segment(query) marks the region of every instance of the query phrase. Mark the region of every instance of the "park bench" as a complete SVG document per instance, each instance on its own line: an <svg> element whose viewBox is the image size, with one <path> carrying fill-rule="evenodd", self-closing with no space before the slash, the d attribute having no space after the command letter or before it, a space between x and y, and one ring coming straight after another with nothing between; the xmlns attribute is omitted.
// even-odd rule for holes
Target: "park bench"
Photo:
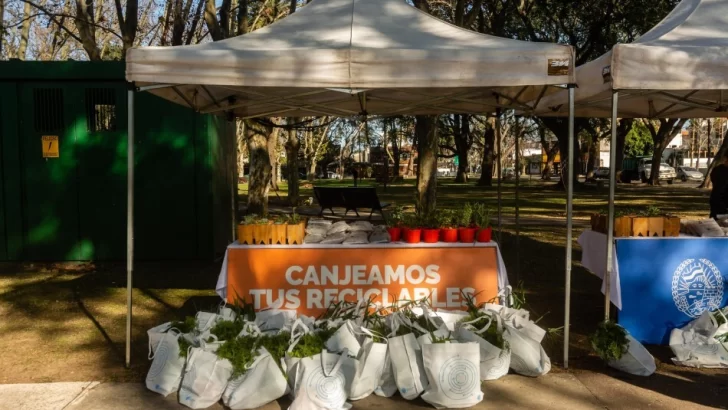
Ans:
<svg viewBox="0 0 728 410"><path fill-rule="evenodd" d="M352 210L359 216L358 209L363 208L371 209L369 220L375 211L379 212L384 219L383 209L391 204L380 202L374 187L314 187L314 194L321 208L319 215L323 215L324 210L328 209L334 214L333 207L345 208L345 215Z"/></svg>

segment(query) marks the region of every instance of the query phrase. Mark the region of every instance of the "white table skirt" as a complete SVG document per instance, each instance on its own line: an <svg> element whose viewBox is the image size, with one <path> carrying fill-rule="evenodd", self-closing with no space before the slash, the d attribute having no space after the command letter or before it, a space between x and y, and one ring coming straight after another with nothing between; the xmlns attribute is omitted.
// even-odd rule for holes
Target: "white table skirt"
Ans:
<svg viewBox="0 0 728 410"><path fill-rule="evenodd" d="M509 284L506 268L499 248L496 242L467 244L461 243L442 243L428 244L424 243L414 244L399 243L379 244L366 244L348 245L332 244L334 245L322 244L284 245L242 245L236 242L229 245L226 250L216 286L216 293L223 299L227 300L227 281L228 251L231 249L241 248L276 249L339 249L348 247L351 248L369 248L374 249L389 248L440 248L445 247L449 248L468 247L493 247L496 249L497 261L497 270L498 286L499 292L505 289Z"/></svg>
<svg viewBox="0 0 728 410"><path fill-rule="evenodd" d="M604 279L606 275L607 236L608 235L590 230L586 230L578 237L578 242L582 249L582 265L602 280L602 293L606 292L606 283ZM622 305L620 279L619 276L619 268L616 250L616 245L613 248L613 268L610 277L611 287L610 298L612 303L621 311Z"/></svg>

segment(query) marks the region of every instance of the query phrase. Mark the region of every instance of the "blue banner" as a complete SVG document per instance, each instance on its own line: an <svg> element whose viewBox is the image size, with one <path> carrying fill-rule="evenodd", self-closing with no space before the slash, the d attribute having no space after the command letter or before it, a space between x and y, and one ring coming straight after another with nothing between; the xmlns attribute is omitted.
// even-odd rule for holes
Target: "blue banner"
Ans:
<svg viewBox="0 0 728 410"><path fill-rule="evenodd" d="M618 239L616 245L623 305L617 321L638 340L647 344L668 344L671 329L683 326L700 315L706 309L712 310L728 305L728 238L651 238L647 239Z"/></svg>

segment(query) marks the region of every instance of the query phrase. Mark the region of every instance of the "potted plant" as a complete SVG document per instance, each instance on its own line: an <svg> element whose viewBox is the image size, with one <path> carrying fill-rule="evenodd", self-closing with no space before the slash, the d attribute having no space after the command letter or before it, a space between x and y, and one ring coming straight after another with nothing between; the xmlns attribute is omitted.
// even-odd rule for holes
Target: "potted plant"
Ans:
<svg viewBox="0 0 728 410"><path fill-rule="evenodd" d="M405 242L412 244L416 243L420 243L422 230L421 231L419 220L415 215L407 215L404 219L404 227L402 233Z"/></svg>
<svg viewBox="0 0 728 410"><path fill-rule="evenodd" d="M424 228L422 231L422 238L423 242L428 243L436 243L439 241L440 231L438 220L435 211L423 217L422 225Z"/></svg>
<svg viewBox="0 0 728 410"><path fill-rule="evenodd" d="M286 227L286 238L288 244L302 244L305 236L305 227L306 223L300 215L296 213L294 209L294 213L289 216Z"/></svg>
<svg viewBox="0 0 728 410"><path fill-rule="evenodd" d="M492 235L492 229L490 226L490 212L486 205L482 203L476 203L473 207L473 221L477 231L477 238L476 238L478 242L490 242Z"/></svg>
<svg viewBox="0 0 728 410"><path fill-rule="evenodd" d="M468 202L463 207L457 214L458 234L459 232L460 242L465 243L473 243L475 239L476 228L472 226L472 221L474 209L472 204Z"/></svg>
<svg viewBox="0 0 728 410"><path fill-rule="evenodd" d="M270 227L270 243L275 245L276 244L286 245L286 234L287 230L288 216L284 214L274 216L272 223Z"/></svg>
<svg viewBox="0 0 728 410"><path fill-rule="evenodd" d="M245 216L242 222L238 225L237 238L238 243L251 245L255 244L254 237L254 225L258 219L258 215L254 214L250 214Z"/></svg>
<svg viewBox="0 0 728 410"><path fill-rule="evenodd" d="M397 242L401 240L402 232L402 226L404 215L403 208L399 206L394 206L387 214L387 230L390 236L391 242Z"/></svg>
<svg viewBox="0 0 728 410"><path fill-rule="evenodd" d="M271 222L268 218L264 217L256 218L253 228L254 244L270 244L271 236Z"/></svg>
<svg viewBox="0 0 728 410"><path fill-rule="evenodd" d="M443 210L438 210L437 215L438 224L440 228L441 240L447 243L453 243L457 242L458 238L458 231L456 221L456 214L453 210L447 209L441 209Z"/></svg>

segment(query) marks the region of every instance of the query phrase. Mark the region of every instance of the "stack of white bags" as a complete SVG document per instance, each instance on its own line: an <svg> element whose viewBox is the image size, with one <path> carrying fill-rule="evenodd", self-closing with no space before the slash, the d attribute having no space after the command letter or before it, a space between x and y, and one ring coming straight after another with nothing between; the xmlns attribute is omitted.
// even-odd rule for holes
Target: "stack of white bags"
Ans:
<svg viewBox="0 0 728 410"><path fill-rule="evenodd" d="M728 320L727 316L728 308L723 308L713 312L705 311L699 317L682 328L673 329L670 336L669 344L674 355L673 362L678 365L700 368L728 368Z"/></svg>
<svg viewBox="0 0 728 410"><path fill-rule="evenodd" d="M367 221L357 221L350 223L344 221L334 222L320 218L319 219L309 219L306 229L306 235L304 238L304 243L309 244L313 243L324 244L347 244L352 245L357 244L380 243L386 243L390 242L390 237L385 226L381 225L376 226Z"/></svg>
<svg viewBox="0 0 728 410"><path fill-rule="evenodd" d="M253 322L236 317L232 310L222 307L218 313L199 312L196 317L196 328L191 332L182 334L167 323L148 330L151 365L146 381L147 388L165 396L178 391L179 403L194 409L206 408L221 400L230 409L255 409L289 393L293 399L290 410L335 410L351 408L346 400L361 400L372 394L389 398L397 392L408 401L419 397L437 408L468 408L482 401L481 381L498 379L508 373L509 367L519 374L535 377L546 374L552 366L540 343L546 332L528 319L528 311L487 304L481 309L482 318L469 321L466 312L432 311L425 305L414 305L383 316L377 312L389 334L383 335L367 327L368 320L361 302L346 314L323 320L297 315L295 311L271 310L258 312ZM290 335L287 353L278 361L264 348L257 349L252 362L241 377L232 378L233 365L215 353L224 342L211 337L210 329L222 320L241 320L244 328L238 336ZM337 329L325 342L325 349L310 357L294 357L290 354L306 335L323 328ZM505 342L500 347L487 342L484 333L494 329ZM180 355L179 338L185 338L190 346L186 359Z"/></svg>

